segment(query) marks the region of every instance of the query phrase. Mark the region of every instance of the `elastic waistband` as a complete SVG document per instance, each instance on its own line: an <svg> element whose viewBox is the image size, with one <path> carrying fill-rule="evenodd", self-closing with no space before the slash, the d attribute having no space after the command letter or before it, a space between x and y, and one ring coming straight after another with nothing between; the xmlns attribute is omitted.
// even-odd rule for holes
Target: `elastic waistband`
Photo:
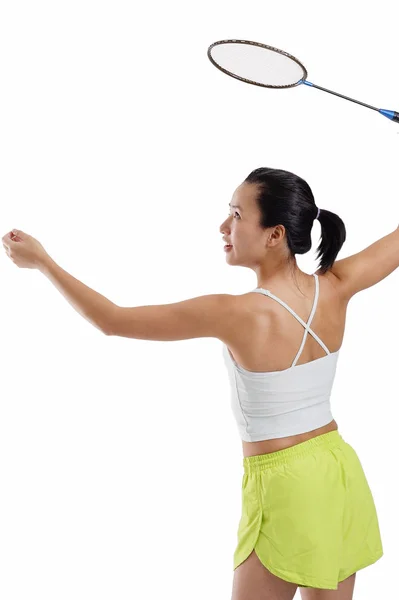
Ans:
<svg viewBox="0 0 399 600"><path fill-rule="evenodd" d="M328 449L341 444L345 442L337 429L332 431L315 437L308 440L285 449L270 453L245 457L243 459L244 473L255 473L260 472L281 464L287 463L294 459L319 450Z"/></svg>

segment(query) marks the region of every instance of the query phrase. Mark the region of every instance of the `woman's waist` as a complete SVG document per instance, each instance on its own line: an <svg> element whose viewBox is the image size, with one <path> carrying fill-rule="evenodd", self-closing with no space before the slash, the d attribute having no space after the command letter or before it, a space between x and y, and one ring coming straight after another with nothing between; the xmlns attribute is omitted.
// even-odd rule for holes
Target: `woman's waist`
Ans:
<svg viewBox="0 0 399 600"><path fill-rule="evenodd" d="M334 430L338 430L338 425L334 419L330 423L311 431L295 435L279 438L250 442L242 441L243 453L244 457L271 453L291 447L323 434L327 433Z"/></svg>

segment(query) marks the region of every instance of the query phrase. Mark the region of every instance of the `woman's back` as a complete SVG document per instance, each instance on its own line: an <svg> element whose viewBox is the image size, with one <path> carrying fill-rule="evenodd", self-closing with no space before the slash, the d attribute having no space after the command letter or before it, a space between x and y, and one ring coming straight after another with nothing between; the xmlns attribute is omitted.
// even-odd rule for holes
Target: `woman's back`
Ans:
<svg viewBox="0 0 399 600"><path fill-rule="evenodd" d="M305 328L289 310L274 298L258 292L249 292L237 297L237 322L227 347L232 360L242 370L258 373L268 373L290 370L304 340ZM323 346L332 354L337 353L342 345L344 334L347 305L347 296L341 292L340 282L330 270L324 275L317 275L318 283L313 275L303 274L298 284L299 289L292 285L269 286L268 290L307 323L313 309L313 315L310 328L321 341L323 345L308 332L299 356L293 368L326 357L328 353ZM305 433L257 441L242 441L244 456L269 453L289 447L338 428L337 423L332 419L329 423Z"/></svg>

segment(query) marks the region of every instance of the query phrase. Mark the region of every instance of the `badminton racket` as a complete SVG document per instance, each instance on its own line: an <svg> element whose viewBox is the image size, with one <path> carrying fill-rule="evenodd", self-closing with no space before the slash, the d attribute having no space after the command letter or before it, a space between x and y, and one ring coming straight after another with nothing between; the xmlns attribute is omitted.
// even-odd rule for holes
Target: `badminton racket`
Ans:
<svg viewBox="0 0 399 600"><path fill-rule="evenodd" d="M209 46L207 54L212 64L224 73L246 83L268 88L291 88L302 84L311 87L318 89L376 111L393 121L399 123L399 113L391 110L381 109L319 86L307 80L308 73L304 65L295 57L282 50L261 43L244 40L229 39L215 42Z"/></svg>

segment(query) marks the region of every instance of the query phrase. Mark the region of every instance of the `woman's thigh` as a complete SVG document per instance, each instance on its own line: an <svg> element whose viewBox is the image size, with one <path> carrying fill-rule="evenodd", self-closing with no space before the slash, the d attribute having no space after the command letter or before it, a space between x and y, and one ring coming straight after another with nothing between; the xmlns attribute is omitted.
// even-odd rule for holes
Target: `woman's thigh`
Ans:
<svg viewBox="0 0 399 600"><path fill-rule="evenodd" d="M273 574L266 568L262 564L256 554L254 549L247 559L238 566L234 571L232 596L231 600L293 600L297 589L299 585L282 580Z"/></svg>

